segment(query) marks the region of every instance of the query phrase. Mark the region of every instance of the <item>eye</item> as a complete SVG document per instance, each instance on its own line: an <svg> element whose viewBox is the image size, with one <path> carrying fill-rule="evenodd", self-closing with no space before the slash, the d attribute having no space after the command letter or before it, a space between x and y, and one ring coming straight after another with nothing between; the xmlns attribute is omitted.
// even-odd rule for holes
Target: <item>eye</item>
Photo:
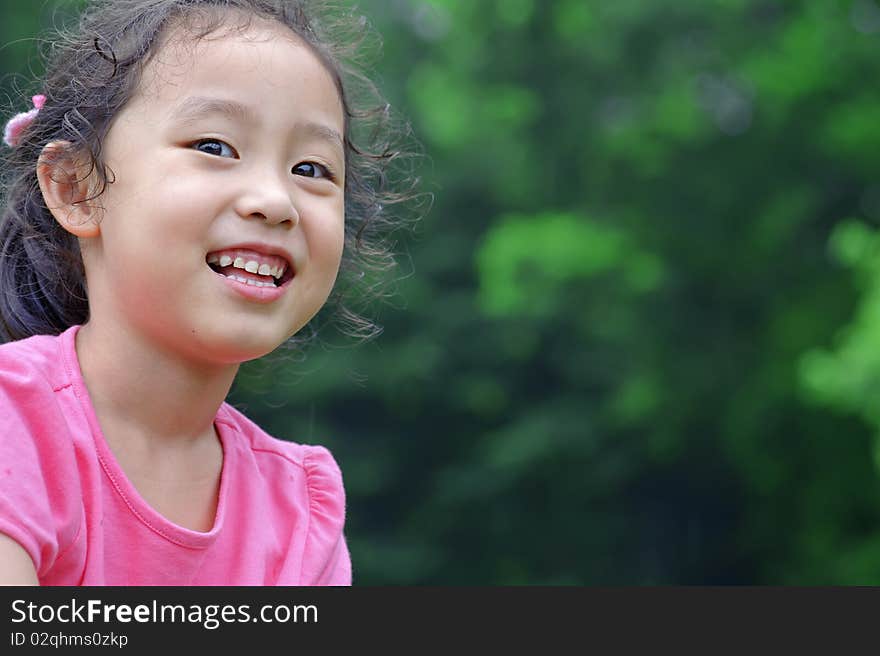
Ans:
<svg viewBox="0 0 880 656"><path fill-rule="evenodd" d="M334 179L334 174L329 168L321 164L314 162L302 162L293 167L292 172L296 175L315 178L326 178L332 180Z"/></svg>
<svg viewBox="0 0 880 656"><path fill-rule="evenodd" d="M227 154L226 156L236 157L237 155L233 148L221 140L215 139L202 139L195 142L193 145L196 149L207 154L222 157L224 156L224 149Z"/></svg>

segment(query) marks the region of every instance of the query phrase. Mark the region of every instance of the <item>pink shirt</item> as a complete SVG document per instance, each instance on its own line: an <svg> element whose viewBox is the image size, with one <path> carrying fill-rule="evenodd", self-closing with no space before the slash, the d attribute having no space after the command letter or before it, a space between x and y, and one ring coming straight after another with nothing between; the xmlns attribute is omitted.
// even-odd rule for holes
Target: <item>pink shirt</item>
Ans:
<svg viewBox="0 0 880 656"><path fill-rule="evenodd" d="M142 499L118 464L102 434L79 368L74 339L79 326L73 326L58 336L36 336L0 346L0 530L18 542L32 557L41 585L351 585L351 561L343 533L345 498L340 471L331 454L324 447L301 445L272 438L226 402L219 408L214 424L221 439L224 459L214 528L205 533L183 528L164 518Z"/></svg>

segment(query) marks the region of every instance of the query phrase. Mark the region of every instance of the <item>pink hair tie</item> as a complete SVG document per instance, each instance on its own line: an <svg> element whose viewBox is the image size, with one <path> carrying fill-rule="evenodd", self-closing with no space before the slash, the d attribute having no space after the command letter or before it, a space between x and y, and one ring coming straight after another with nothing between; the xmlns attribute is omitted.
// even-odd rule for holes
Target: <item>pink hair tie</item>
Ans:
<svg viewBox="0 0 880 656"><path fill-rule="evenodd" d="M46 99L45 95L40 94L32 97L34 108L30 111L18 114L8 121L5 127L4 134L4 142L11 147L17 147L20 143L22 134L25 130L33 121L44 104Z"/></svg>

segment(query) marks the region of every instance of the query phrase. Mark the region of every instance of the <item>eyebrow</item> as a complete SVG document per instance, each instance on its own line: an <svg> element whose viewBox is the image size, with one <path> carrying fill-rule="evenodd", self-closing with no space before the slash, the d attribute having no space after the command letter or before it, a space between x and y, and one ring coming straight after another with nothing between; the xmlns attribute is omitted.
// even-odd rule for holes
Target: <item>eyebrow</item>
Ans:
<svg viewBox="0 0 880 656"><path fill-rule="evenodd" d="M180 123L186 125L190 124L207 114L218 114L231 119L248 122L255 122L255 118L250 108L235 101L209 97L193 96L187 98L174 109L171 116Z"/></svg>
<svg viewBox="0 0 880 656"><path fill-rule="evenodd" d="M202 117L209 114L218 114L235 121L254 123L258 122L254 113L250 107L235 101L213 97L197 96L191 96L178 105L171 113L172 119L183 125L190 125ZM311 136L334 144L345 150L343 137L338 131L322 123L310 122L296 124L300 130Z"/></svg>

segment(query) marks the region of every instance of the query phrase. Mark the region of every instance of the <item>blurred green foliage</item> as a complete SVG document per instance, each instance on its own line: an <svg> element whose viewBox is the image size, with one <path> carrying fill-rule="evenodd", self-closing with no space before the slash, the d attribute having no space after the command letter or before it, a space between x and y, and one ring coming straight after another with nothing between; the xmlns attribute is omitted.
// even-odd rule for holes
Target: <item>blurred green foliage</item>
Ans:
<svg viewBox="0 0 880 656"><path fill-rule="evenodd" d="M348 493L348 535L358 584L633 584L696 583L880 584L880 402L880 93L873 81L880 70L880 6L873 0L704 0L591 2L584 0L362 0L361 7L386 39L376 73L395 106L411 119L429 157L421 172L437 202L405 247L397 296L378 312L386 333L368 345L311 349L306 359L247 363L230 399L278 437L328 445L342 466ZM56 2L37 4L3 0L3 92L24 106L30 48L17 41L48 22Z"/></svg>

